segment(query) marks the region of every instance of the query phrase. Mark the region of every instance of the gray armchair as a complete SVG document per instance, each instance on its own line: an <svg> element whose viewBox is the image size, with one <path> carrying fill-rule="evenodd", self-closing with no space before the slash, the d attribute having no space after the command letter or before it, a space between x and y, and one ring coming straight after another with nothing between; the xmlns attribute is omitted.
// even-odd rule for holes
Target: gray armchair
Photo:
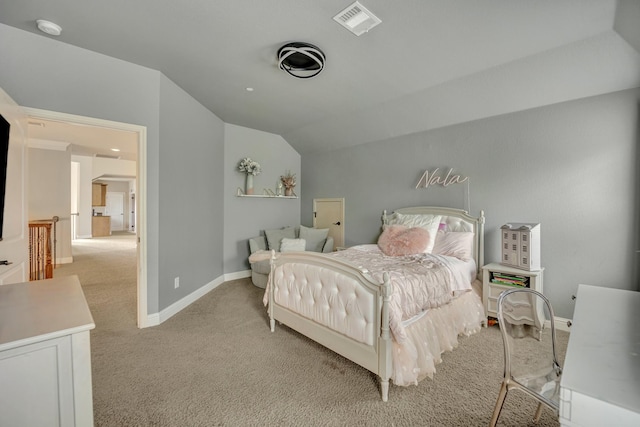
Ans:
<svg viewBox="0 0 640 427"><path fill-rule="evenodd" d="M315 241L309 237L313 235L318 236L318 230L300 226L288 231L293 238L306 238L307 241L306 250L325 253L333 252L334 241L332 237L319 236ZM280 243L285 229L279 230L265 230L265 235L254 237L249 239L250 254L252 255L261 251L280 250ZM270 260L267 258L254 262L250 262L252 273L251 277L254 285L260 288L265 288L270 270Z"/></svg>

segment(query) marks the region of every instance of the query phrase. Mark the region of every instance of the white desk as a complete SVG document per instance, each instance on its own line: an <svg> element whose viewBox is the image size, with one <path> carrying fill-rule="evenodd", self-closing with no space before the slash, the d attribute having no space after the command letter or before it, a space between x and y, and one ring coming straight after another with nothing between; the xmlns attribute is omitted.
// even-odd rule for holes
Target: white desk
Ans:
<svg viewBox="0 0 640 427"><path fill-rule="evenodd" d="M93 426L93 417L90 344L89 333L95 326L77 276L70 276L45 280L0 286L0 426Z"/></svg>
<svg viewBox="0 0 640 427"><path fill-rule="evenodd" d="M576 304L561 382L560 409L560 422L562 426L635 426L640 426L640 292L636 292L583 285L579 285Z"/></svg>

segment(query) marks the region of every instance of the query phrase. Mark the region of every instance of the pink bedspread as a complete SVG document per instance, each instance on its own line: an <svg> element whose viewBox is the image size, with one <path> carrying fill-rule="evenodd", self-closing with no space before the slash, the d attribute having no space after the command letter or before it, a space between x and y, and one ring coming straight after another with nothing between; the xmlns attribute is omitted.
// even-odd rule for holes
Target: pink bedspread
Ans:
<svg viewBox="0 0 640 427"><path fill-rule="evenodd" d="M455 292L471 290L471 285L475 264L469 266L469 261L462 261L455 258L440 255L424 254L395 257L385 256L376 245L360 245L342 251L334 252L328 255L350 262L362 270L366 270L373 280L377 282L382 282L384 272L389 273L392 290L389 309L390 327L396 342L401 343L405 341L407 337L403 322L427 309L439 307L450 302L453 298Z"/></svg>

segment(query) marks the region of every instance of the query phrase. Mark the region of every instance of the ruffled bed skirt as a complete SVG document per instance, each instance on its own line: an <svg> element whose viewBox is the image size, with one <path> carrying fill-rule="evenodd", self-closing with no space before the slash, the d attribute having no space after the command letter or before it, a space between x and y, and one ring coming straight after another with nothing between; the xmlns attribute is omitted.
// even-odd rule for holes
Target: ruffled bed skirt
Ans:
<svg viewBox="0 0 640 427"><path fill-rule="evenodd" d="M427 377L432 378L436 370L434 366L442 361L441 355L446 351L451 351L458 346L458 336L463 335L468 336L479 331L484 320L484 308L475 283L474 290L461 295L447 305L428 311L418 319L412 319L405 323L407 338L403 343L399 344L393 341L393 372L391 378L394 384L401 386L417 385L418 382Z"/></svg>

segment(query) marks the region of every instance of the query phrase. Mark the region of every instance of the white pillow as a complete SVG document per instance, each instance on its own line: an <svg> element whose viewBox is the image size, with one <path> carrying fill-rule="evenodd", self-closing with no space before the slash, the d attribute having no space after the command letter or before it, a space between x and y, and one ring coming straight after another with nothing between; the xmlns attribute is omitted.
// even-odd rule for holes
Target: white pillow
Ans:
<svg viewBox="0 0 640 427"><path fill-rule="evenodd" d="M283 238L296 238L295 228L291 227L288 227L280 229L266 230L264 231L267 242L268 248L270 250L281 251L280 244Z"/></svg>
<svg viewBox="0 0 640 427"><path fill-rule="evenodd" d="M435 240L435 244L432 253L438 255L443 255L455 257L462 260L469 260L473 258L473 252L474 232L452 232L438 231Z"/></svg>
<svg viewBox="0 0 640 427"><path fill-rule="evenodd" d="M406 214L394 213L389 219L389 225L403 225L409 228L419 227L427 230L430 236L436 236L440 223L441 215L421 214ZM432 253L435 242L435 238L431 238L425 250L425 253Z"/></svg>
<svg viewBox="0 0 640 427"><path fill-rule="evenodd" d="M305 239L300 239L282 238L280 245L280 252L288 252L301 251L305 251L305 247L306 243Z"/></svg>

